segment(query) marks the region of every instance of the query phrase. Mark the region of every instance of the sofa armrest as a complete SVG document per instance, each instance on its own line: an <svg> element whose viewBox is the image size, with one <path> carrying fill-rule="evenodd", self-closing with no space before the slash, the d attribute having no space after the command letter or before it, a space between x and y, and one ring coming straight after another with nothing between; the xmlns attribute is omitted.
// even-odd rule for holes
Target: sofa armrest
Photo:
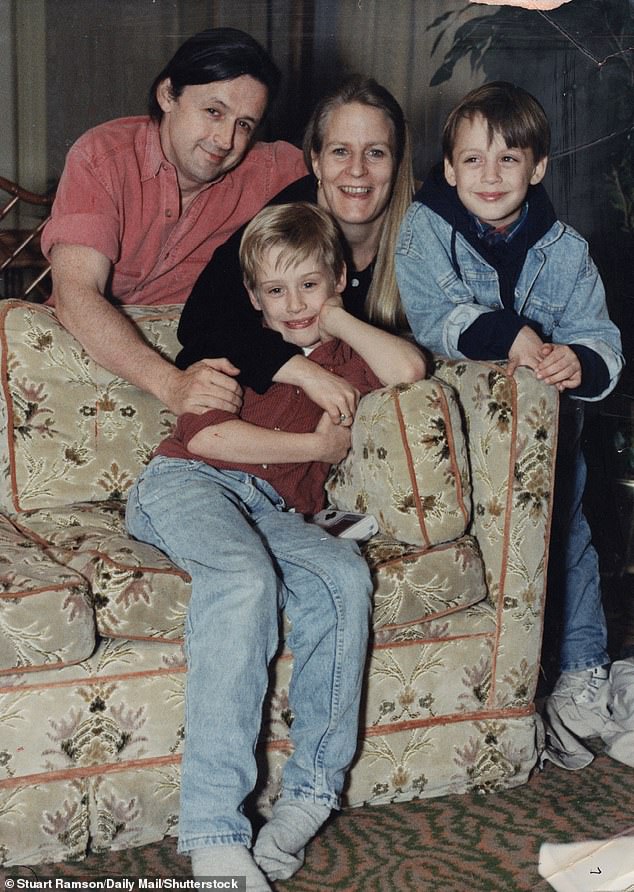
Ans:
<svg viewBox="0 0 634 892"><path fill-rule="evenodd" d="M497 703L511 703L513 692L522 691L524 671L528 686L534 686L533 655L539 653L542 632L557 446L559 397L556 389L537 380L529 369L519 368L512 377L507 376L502 364L467 361L439 360L435 374L456 390L464 415L471 473L473 516L470 531L477 540L483 558L489 598L497 613L493 679L494 698Z"/></svg>
<svg viewBox="0 0 634 892"><path fill-rule="evenodd" d="M511 597L539 572L546 555L549 534L558 424L558 394L555 388L539 382L527 368L519 368L512 377L507 376L502 365L482 362L439 360L436 367L436 375L456 390L464 417L470 464L473 505L472 533L478 539L485 563L491 599L497 603L499 595ZM528 567L528 556L532 552L535 558Z"/></svg>
<svg viewBox="0 0 634 892"><path fill-rule="evenodd" d="M456 539L463 535L471 519L469 464L459 403L454 389L437 377L422 381L384 388L367 395L360 402L352 430L352 447L346 459L336 468L326 485L331 503L339 509L373 514L377 519L382 533L401 542L428 547Z"/></svg>

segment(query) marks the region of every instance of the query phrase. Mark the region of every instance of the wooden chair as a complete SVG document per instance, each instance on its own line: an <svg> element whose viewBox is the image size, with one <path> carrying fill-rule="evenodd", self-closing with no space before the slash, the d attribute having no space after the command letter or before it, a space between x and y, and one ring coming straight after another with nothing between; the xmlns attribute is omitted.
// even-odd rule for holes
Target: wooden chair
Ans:
<svg viewBox="0 0 634 892"><path fill-rule="evenodd" d="M21 298L41 302L50 295L50 266L40 251L40 234L50 215L50 210L54 197L54 190L46 194L33 193L0 176L0 193L8 193L9 199L0 209L0 298ZM36 209L30 213L37 217L37 224L32 228L1 228L2 222L13 211L18 210L21 202Z"/></svg>

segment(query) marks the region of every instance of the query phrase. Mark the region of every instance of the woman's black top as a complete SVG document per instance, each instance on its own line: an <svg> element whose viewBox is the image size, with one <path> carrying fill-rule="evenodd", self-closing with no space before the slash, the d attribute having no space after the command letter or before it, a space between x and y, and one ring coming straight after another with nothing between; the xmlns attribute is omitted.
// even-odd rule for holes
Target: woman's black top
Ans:
<svg viewBox="0 0 634 892"><path fill-rule="evenodd" d="M268 388L276 372L293 356L302 353L300 348L285 342L280 334L262 326L261 313L255 310L244 287L242 273L239 262L239 246L246 224L217 249L198 278L184 306L178 328L178 336L182 349L176 359L176 365L183 369L203 358L227 357L240 371L238 382L261 393ZM342 295L345 308L357 318L365 318L364 311L365 302L372 279L373 264L360 273L354 271L349 261L346 288ZM317 204L317 183L313 176L309 175L291 184L271 200L270 204L303 201Z"/></svg>

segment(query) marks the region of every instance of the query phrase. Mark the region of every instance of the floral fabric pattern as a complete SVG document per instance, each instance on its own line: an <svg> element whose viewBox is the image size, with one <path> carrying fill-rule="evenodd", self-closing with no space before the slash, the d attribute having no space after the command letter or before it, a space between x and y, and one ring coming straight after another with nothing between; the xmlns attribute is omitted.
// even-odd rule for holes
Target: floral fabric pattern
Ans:
<svg viewBox="0 0 634 892"><path fill-rule="evenodd" d="M178 795L186 667L182 646L190 579L157 550L127 537L124 526L125 492L174 420L157 402L94 364L46 307L6 300L0 310L0 581L0 864L15 865L82 857L88 851L141 845L178 832ZM382 532L363 548L374 578L374 612L358 755L349 777L345 804L381 803L471 791L491 792L524 782L537 761L538 727L533 702L538 673L557 422L557 395L521 368L510 378L499 364L438 360L433 379L365 396L354 423L352 453L331 475L327 489L333 505L374 513ZM288 698L293 655L285 648L273 664L259 757L262 770L259 806L265 813L279 793L293 717ZM140 308L131 312L146 336L169 356L176 352L176 308Z"/></svg>
<svg viewBox="0 0 634 892"><path fill-rule="evenodd" d="M51 309L8 301L2 308L0 322L3 345L0 370L3 394L3 432L8 448L2 459L0 504L5 512L18 513L34 508L53 507L83 500L97 501L122 497L150 457L150 450L170 431L174 418L156 400L140 399L138 389L114 376L91 360L71 335L60 325ZM169 307L160 311L136 307L128 313L141 327L148 340L167 356L174 356L178 348L175 325L165 325L166 318L176 321L180 308Z"/></svg>
<svg viewBox="0 0 634 892"><path fill-rule="evenodd" d="M387 388L367 395L360 402L353 431L352 446L348 456L336 468L326 486L331 502L339 509L371 514L377 518L382 533L394 539L411 544L429 546L452 540L464 534L471 515L468 458L463 435L460 411L454 392L439 379L433 378L414 384Z"/></svg>

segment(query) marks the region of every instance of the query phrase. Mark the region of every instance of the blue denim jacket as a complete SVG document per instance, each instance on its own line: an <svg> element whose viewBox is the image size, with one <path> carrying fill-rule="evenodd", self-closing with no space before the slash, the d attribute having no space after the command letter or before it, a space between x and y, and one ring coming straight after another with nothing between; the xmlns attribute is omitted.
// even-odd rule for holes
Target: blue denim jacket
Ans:
<svg viewBox="0 0 634 892"><path fill-rule="evenodd" d="M457 358L464 358L458 347L459 336L483 313L503 309L497 273L450 223L423 204L416 202L410 206L402 224L396 248L396 270L402 303L417 341L435 353ZM595 265L589 255L587 242L570 226L558 221L529 250L515 289L514 307L517 313L538 323L545 337L555 343L584 345L599 354L606 364L610 377L609 386L591 400L602 399L615 387L624 364L619 330L608 316L603 285ZM452 262L452 235L454 240L454 257Z"/></svg>

